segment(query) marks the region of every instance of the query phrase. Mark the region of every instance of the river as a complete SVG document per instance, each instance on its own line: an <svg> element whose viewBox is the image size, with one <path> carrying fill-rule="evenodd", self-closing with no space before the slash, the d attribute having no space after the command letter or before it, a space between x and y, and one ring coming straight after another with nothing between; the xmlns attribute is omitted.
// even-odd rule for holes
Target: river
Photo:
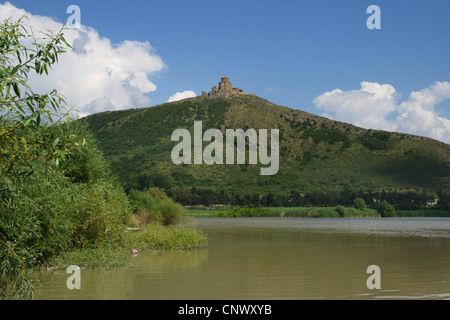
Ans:
<svg viewBox="0 0 450 320"><path fill-rule="evenodd" d="M207 248L141 253L133 257L129 267L101 270L81 269L80 274L81 289L68 290L66 280L70 275L61 270L40 272L41 287L36 291L36 299L120 299L161 299L166 300L217 299L221 300L240 299L450 299L450 218L358 218L338 219L272 218L196 218L189 227L200 228L208 234L209 244ZM379 267L378 278L380 289L368 289L367 280L373 274L366 271L371 264Z"/></svg>

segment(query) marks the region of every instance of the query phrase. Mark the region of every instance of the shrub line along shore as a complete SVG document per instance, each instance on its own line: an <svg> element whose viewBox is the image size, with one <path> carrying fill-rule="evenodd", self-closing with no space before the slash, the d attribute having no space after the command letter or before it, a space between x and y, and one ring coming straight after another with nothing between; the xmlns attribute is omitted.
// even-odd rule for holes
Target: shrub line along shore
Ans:
<svg viewBox="0 0 450 320"><path fill-rule="evenodd" d="M380 214L378 210L369 208L361 209L350 207L336 206L338 207L271 207L249 208L210 208L201 207L187 208L184 215L190 217L257 217L312 218L365 218L388 217L450 217L450 211L426 209L420 210L395 210L389 215Z"/></svg>

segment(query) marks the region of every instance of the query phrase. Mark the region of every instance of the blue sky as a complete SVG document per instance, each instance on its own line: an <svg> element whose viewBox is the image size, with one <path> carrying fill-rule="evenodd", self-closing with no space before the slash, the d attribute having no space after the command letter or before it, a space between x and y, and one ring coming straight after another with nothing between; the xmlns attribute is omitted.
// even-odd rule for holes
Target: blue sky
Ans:
<svg viewBox="0 0 450 320"><path fill-rule="evenodd" d="M62 23L70 16L65 12L68 5L76 4L81 8L81 25L97 32L101 39L109 39L113 50L128 40L135 44L148 43L151 47L146 49L151 56L160 58L162 64L145 69L148 82L139 88L142 99L132 99L134 104L154 105L166 102L176 92L193 91L198 95L216 85L224 75L229 76L233 85L275 103L362 126L425 135L450 143L450 1L426 0L367 1L363 0L300 0L188 1L46 1L18 0L9 2L14 7L23 9L34 16L40 15ZM366 26L368 6L375 4L381 8L381 30L369 30ZM89 104L89 99L78 99L88 107L83 109L86 114L107 109L107 97L102 93L103 103ZM125 109L124 102L111 110ZM419 119L426 119L426 124L420 123Z"/></svg>

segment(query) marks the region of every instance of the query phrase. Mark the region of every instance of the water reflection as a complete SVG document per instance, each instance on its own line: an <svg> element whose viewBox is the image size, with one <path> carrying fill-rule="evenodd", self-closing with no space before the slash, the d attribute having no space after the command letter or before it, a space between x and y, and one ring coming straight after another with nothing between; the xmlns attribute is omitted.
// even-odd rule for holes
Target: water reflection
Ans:
<svg viewBox="0 0 450 320"><path fill-rule="evenodd" d="M180 251L169 251L142 253L133 258L130 267L105 270L82 270L82 289L70 291L64 284L68 276L62 271L42 272L43 287L39 291L36 299L263 299L450 299L450 250L450 219L397 219L387 223L391 219L229 219L215 218L211 219L197 219L195 226L205 230L209 236L209 248ZM366 268L373 263L381 268L381 290L368 290Z"/></svg>

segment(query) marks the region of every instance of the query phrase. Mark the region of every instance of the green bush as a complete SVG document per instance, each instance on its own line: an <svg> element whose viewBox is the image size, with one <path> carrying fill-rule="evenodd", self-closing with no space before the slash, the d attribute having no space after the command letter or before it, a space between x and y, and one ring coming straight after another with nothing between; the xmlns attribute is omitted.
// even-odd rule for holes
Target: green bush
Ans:
<svg viewBox="0 0 450 320"><path fill-rule="evenodd" d="M17 153L10 158L0 157L0 251L0 270L3 275L0 279L0 299L12 297L22 298L31 297L33 289L31 270L39 267L56 257L76 250L120 243L131 214L126 194L114 179L102 154L97 148L93 137L84 126L71 122L63 124L56 124L49 128L37 127L31 131L24 128L15 129L15 136L7 139L4 151L9 150ZM44 133L55 140L50 146L30 143ZM58 152L59 156L54 158L48 154L54 149ZM20 151L15 151L13 144L22 144ZM12 170L2 170L7 167Z"/></svg>
<svg viewBox="0 0 450 320"><path fill-rule="evenodd" d="M176 203L165 194L164 191L158 188L150 188L148 191L142 191L132 190L129 196L129 200L135 212L135 218L141 222L140 224L154 223L152 222L160 223L166 226L176 224L181 218L184 211L183 207L180 204Z"/></svg>
<svg viewBox="0 0 450 320"><path fill-rule="evenodd" d="M196 247L204 247L207 243L207 236L202 232L198 230L172 227L165 227L157 223L151 223L144 227L141 231L130 234L126 239L126 245L131 249L143 250L150 249L162 249L166 250L177 249L186 249Z"/></svg>
<svg viewBox="0 0 450 320"><path fill-rule="evenodd" d="M160 203L159 210L161 210L162 218L162 223L166 226L173 225L180 221L184 211L183 207L169 198L165 198L167 199L162 199Z"/></svg>
<svg viewBox="0 0 450 320"><path fill-rule="evenodd" d="M337 211L340 217L345 217L346 215L346 208L340 205L339 205L337 206L336 206L335 210Z"/></svg>
<svg viewBox="0 0 450 320"><path fill-rule="evenodd" d="M357 209L362 210L366 209L366 205L365 201L361 198L356 198L354 201L354 207Z"/></svg>
<svg viewBox="0 0 450 320"><path fill-rule="evenodd" d="M267 216L268 212L268 208L238 208L231 210L227 211L223 211L218 214L218 216L223 217L263 217Z"/></svg>
<svg viewBox="0 0 450 320"><path fill-rule="evenodd" d="M129 263L129 256L130 250L124 247L106 245L92 248L77 249L64 252L48 261L48 265L50 265L56 269L66 269L68 265L75 265L89 269L98 268L123 267Z"/></svg>
<svg viewBox="0 0 450 320"><path fill-rule="evenodd" d="M149 191L145 191L132 190L128 196L129 202L132 207L134 211L134 216L137 217L141 224L145 225L149 223L155 222L162 223L163 218L161 211L158 210L158 207L161 200L160 198L152 196Z"/></svg>
<svg viewBox="0 0 450 320"><path fill-rule="evenodd" d="M83 191L75 202L73 210L74 232L71 236L72 240L77 244L77 247L84 247L103 244L115 244L120 243L127 225L130 223L130 210L126 194L120 187L110 182L102 182L84 186Z"/></svg>
<svg viewBox="0 0 450 320"><path fill-rule="evenodd" d="M117 244L121 242L126 227L129 223L130 213L127 197L123 190L112 181L104 180L92 181L88 183L74 183L57 168L34 165L34 171L31 176L20 179L14 179L5 175L0 175L0 240L2 244L0 248L1 267L2 271L0 296L6 298L6 288L11 285L19 285L12 293L20 293L19 297L25 297L32 292L23 291L33 287L25 285L32 279L30 271L57 256L75 250L100 246Z"/></svg>
<svg viewBox="0 0 450 320"><path fill-rule="evenodd" d="M395 210L394 206L390 205L385 199L377 204L376 209L382 218L383 217L391 217L395 215Z"/></svg>
<svg viewBox="0 0 450 320"><path fill-rule="evenodd" d="M310 208L302 208L285 211L284 212L283 217L307 218L318 218L322 216L322 214L328 214L324 211L327 211L327 208L317 208L314 207ZM318 211L320 210L321 212Z"/></svg>
<svg viewBox="0 0 450 320"><path fill-rule="evenodd" d="M95 138L85 123L78 121L65 124L65 128L56 128L57 130L61 130L66 136L70 136L71 140L78 147L71 152L72 153L66 155L66 160L61 163L60 168L64 173L65 176L70 178L72 182L81 183L86 183L92 181L97 181L101 179L105 179L107 180L111 177L112 173L108 163L104 159L103 154L99 148Z"/></svg>
<svg viewBox="0 0 450 320"><path fill-rule="evenodd" d="M365 133L359 138L360 142L366 147L372 150L386 150L392 148L394 144L392 140L392 135L390 132L380 131L374 131L370 130Z"/></svg>

